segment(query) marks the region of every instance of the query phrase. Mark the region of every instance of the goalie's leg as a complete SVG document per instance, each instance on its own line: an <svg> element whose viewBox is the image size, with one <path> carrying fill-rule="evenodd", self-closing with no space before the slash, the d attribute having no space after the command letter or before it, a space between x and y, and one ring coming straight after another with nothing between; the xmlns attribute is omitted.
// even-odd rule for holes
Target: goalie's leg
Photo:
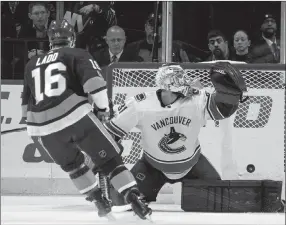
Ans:
<svg viewBox="0 0 286 225"><path fill-rule="evenodd" d="M168 180L163 173L150 165L143 157L142 159L138 160L132 168L131 171L137 182L139 190L143 195L143 200L148 203L152 202L156 202L157 197L159 192L163 186Z"/></svg>
<svg viewBox="0 0 286 225"><path fill-rule="evenodd" d="M132 166L131 172L135 178L138 186L138 188L142 195L141 197L144 202L148 204L151 202L156 202L157 198L159 192L163 186L167 181L167 179L162 172L158 170L153 167L143 158L139 160L138 160L133 167ZM122 206L127 204L126 202L122 201L122 195L115 190L111 193L111 197L112 201L117 201L117 206ZM118 207L113 211L124 211ZM125 210L129 210L128 206Z"/></svg>
<svg viewBox="0 0 286 225"><path fill-rule="evenodd" d="M201 154L199 159L197 163L191 170L184 178L193 179L212 180L221 180L221 178L219 174L215 168L207 158L202 154Z"/></svg>

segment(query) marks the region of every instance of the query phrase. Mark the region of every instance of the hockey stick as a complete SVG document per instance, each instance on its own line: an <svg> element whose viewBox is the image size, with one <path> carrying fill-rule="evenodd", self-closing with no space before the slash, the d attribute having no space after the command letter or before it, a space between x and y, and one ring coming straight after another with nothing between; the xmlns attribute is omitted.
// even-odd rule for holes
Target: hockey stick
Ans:
<svg viewBox="0 0 286 225"><path fill-rule="evenodd" d="M18 128L2 131L1 130L1 135L12 133L17 132L25 131L28 129L25 127L21 127L23 128Z"/></svg>

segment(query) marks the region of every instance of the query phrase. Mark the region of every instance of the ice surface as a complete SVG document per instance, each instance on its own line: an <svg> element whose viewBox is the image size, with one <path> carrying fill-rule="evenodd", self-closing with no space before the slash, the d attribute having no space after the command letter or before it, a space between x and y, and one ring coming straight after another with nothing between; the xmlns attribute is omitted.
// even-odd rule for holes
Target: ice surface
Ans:
<svg viewBox="0 0 286 225"><path fill-rule="evenodd" d="M65 225L63 224L74 225L121 224L134 224L138 225L145 224L150 224L150 222L142 221L133 216L133 212L116 213L114 214L117 219L117 222L110 222L103 218L98 217L93 205L86 202L82 197L76 196L45 196L41 197L37 196L1 196L1 224L14 225ZM178 205L162 205L154 204L150 206L153 210L152 219L154 224L187 224L191 225L202 224L216 224L220 225L227 224L251 224L255 225L272 224L285 224L285 214L281 213L273 213L269 214L257 213L243 213L239 214L229 213L187 213L182 211Z"/></svg>

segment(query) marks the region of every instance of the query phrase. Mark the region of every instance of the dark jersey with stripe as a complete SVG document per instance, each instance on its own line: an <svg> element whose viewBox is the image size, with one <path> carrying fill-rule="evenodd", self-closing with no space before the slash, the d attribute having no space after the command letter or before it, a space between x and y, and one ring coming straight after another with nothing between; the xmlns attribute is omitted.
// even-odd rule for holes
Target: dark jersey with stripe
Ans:
<svg viewBox="0 0 286 225"><path fill-rule="evenodd" d="M29 135L37 136L41 136L56 132L65 128L73 124L85 116L92 108L88 102L87 93L95 94L106 89L106 83L102 77L100 69L92 57L86 50L65 47L52 50L45 54L31 59L25 67L24 84L22 99L23 112L27 111L27 129Z"/></svg>

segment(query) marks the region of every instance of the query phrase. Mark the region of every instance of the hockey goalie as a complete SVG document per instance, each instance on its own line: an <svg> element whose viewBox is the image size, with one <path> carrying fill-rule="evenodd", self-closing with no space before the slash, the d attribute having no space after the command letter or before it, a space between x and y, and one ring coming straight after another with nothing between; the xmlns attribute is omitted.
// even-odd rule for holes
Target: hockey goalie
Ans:
<svg viewBox="0 0 286 225"><path fill-rule="evenodd" d="M141 159L137 161L131 171L137 182L140 191L143 195L143 199L148 203L156 201L156 198L160 190L165 183L174 183L182 181L182 179L190 179L197 178L207 180L221 180L220 175L208 160L201 152L200 144L198 137L200 130L206 123L207 119L216 120L221 120L230 117L237 109L247 89L245 82L240 72L234 66L227 62L216 62L211 69L209 75L215 89L213 93L206 92L198 82L190 80L180 65L172 64L167 64L160 67L156 75L156 83L159 88L158 90L139 94L129 99L122 105L118 109L114 118L105 124L106 129L118 139L122 139L132 128L137 127L141 132L141 143L144 151Z"/></svg>

